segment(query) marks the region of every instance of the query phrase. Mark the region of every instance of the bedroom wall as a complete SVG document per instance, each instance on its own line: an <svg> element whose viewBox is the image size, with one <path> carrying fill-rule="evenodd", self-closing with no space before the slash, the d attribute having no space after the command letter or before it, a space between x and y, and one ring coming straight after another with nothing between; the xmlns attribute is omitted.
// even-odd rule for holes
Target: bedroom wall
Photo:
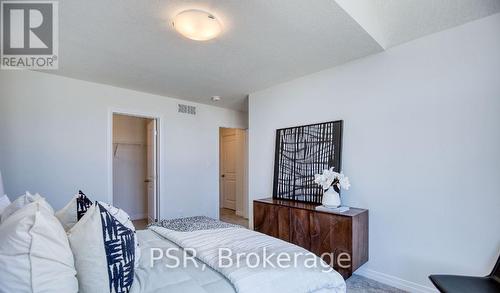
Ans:
<svg viewBox="0 0 500 293"><path fill-rule="evenodd" d="M352 188L343 194L344 204L370 209L370 261L358 272L375 279L416 292L430 291L432 286L426 277L432 273L487 275L492 268L500 251L500 235L497 231L500 224L500 13L493 16L413 41L372 56L251 94L249 100L249 183L251 199L268 197L272 195L273 162L275 129L279 128L340 119L345 120L343 151L343 170L351 179Z"/></svg>
<svg viewBox="0 0 500 293"><path fill-rule="evenodd" d="M218 218L218 161L219 127L247 128L247 117L244 113L201 104L187 103L198 107L196 116L177 113L177 104L185 101L37 72L25 71L2 71L0 76L0 165L7 194L13 198L27 190L43 194L56 209L61 208L78 189L82 189L96 200L108 201L109 180L108 131L110 109L157 113L161 120L160 136L163 140L160 179L162 185L160 206L162 217L200 215L200 214Z"/></svg>

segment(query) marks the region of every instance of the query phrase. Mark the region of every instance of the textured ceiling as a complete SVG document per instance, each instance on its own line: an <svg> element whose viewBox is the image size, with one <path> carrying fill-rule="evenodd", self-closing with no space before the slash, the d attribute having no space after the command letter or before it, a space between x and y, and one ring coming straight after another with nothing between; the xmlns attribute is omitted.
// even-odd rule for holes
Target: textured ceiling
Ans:
<svg viewBox="0 0 500 293"><path fill-rule="evenodd" d="M107 0L60 0L60 62L57 74L171 97L175 97L245 111L245 99L248 93L383 50L360 25L332 0L296 1L285 0L199 1L172 0L167 1ZM209 42L196 42L180 36L172 27L171 20L178 12L191 8L204 9L211 12L222 21L224 30L221 36ZM214 95L222 96L222 101L213 104L209 98Z"/></svg>
<svg viewBox="0 0 500 293"><path fill-rule="evenodd" d="M436 32L440 31L474 20L496 13L500 12L500 0L336 0L336 2L348 12L373 37L382 47L387 48Z"/></svg>
<svg viewBox="0 0 500 293"><path fill-rule="evenodd" d="M358 0L255 0L227 1L151 0L147 1L127 0L65 0L59 2L59 29L60 33L59 52L59 70L51 73L170 97L174 97L239 110L246 111L246 96L250 93L305 75L338 65L361 57L379 52L384 48L496 12L499 8L498 0ZM171 24L173 17L180 11L193 8L206 10L214 14L223 24L223 33L216 39L205 42L196 42L185 38L176 33ZM215 103L209 99L214 95L222 96L222 101Z"/></svg>

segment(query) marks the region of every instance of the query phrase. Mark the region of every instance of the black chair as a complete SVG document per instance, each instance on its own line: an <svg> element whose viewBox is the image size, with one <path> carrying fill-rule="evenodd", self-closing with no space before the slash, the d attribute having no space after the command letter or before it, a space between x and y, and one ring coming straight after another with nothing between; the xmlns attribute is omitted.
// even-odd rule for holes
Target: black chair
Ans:
<svg viewBox="0 0 500 293"><path fill-rule="evenodd" d="M460 276L450 275L430 275L429 278L434 285L440 292L447 293L500 293L500 256L491 274L485 277Z"/></svg>

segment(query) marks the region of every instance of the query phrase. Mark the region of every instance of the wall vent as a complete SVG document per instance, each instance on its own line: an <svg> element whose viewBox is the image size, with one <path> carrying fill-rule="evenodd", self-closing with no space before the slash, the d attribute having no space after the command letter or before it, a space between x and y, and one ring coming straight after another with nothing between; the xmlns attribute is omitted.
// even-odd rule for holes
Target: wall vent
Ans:
<svg viewBox="0 0 500 293"><path fill-rule="evenodd" d="M178 104L178 111L179 113L183 113L192 115L196 115L196 107L194 106L182 104Z"/></svg>

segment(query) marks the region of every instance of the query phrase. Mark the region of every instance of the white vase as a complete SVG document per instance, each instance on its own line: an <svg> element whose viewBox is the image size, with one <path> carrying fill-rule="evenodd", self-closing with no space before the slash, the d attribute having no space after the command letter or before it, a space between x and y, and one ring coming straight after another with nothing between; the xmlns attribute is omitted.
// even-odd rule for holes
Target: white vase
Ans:
<svg viewBox="0 0 500 293"><path fill-rule="evenodd" d="M336 208L340 206L341 204L339 193L336 192L333 187L330 187L328 190L324 191L322 199L322 205L329 208Z"/></svg>

